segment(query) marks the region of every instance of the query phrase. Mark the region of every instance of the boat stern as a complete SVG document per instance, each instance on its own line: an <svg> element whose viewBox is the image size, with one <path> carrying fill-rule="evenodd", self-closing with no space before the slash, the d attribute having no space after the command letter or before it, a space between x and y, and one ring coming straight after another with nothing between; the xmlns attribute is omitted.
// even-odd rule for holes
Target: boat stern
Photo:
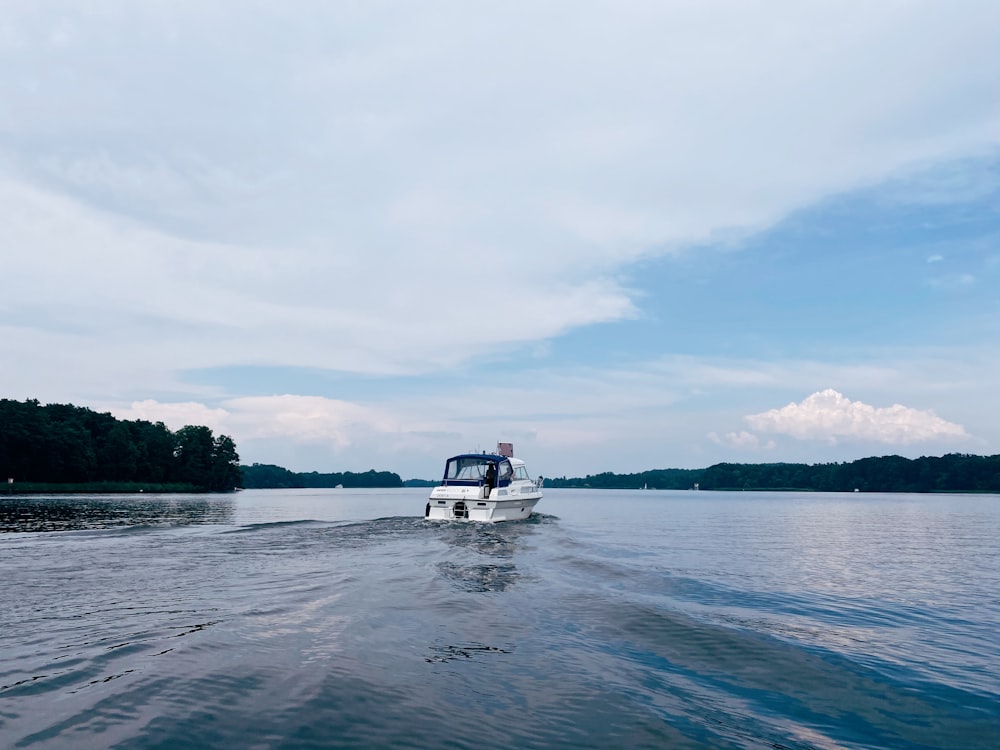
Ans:
<svg viewBox="0 0 1000 750"><path fill-rule="evenodd" d="M531 515L534 507L541 497L540 493L518 497L508 494L506 490L494 490L488 498L482 491L482 488L441 486L436 488L431 494L425 508L425 518L430 520L495 522L526 519ZM503 497L498 496L502 491Z"/></svg>
<svg viewBox="0 0 1000 750"><path fill-rule="evenodd" d="M490 520L481 516L487 515L489 508L488 502L484 498L483 488L478 486L439 486L433 490L425 509L425 518L433 520Z"/></svg>

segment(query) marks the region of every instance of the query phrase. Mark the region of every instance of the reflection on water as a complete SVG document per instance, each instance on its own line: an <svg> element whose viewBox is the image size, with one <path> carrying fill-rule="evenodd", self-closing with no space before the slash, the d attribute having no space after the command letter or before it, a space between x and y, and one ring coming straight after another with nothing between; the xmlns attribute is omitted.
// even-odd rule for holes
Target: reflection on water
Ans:
<svg viewBox="0 0 1000 750"><path fill-rule="evenodd" d="M185 496L158 494L138 495L89 495L16 497L0 498L0 533L66 531L143 526L181 526L197 524L222 524L231 522L234 514L234 499L230 496L206 495Z"/></svg>
<svg viewBox="0 0 1000 750"><path fill-rule="evenodd" d="M424 658L427 663L442 663L459 659L470 659L482 654L506 654L510 651L500 648L477 643L460 646L455 645L431 646L432 656Z"/></svg>
<svg viewBox="0 0 1000 750"><path fill-rule="evenodd" d="M452 522L443 526L442 538L450 545L473 553L477 557L487 557L485 561L440 562L437 567L440 574L461 590L473 592L499 592L506 591L520 580L521 576L513 560L518 550L525 547L528 541L536 532L536 526L545 519L536 515L526 520L491 524L463 522Z"/></svg>
<svg viewBox="0 0 1000 750"><path fill-rule="evenodd" d="M551 517L536 515L522 521L511 521L498 523L448 522L441 524L443 531L442 538L450 545L469 549L479 553L493 557L508 558L512 557L517 549L526 545L529 539L536 534L537 526Z"/></svg>
<svg viewBox="0 0 1000 750"><path fill-rule="evenodd" d="M451 563L439 563L438 568L441 575L463 590L473 592L498 592L507 590L517 582L520 576L514 564L502 565L490 564L468 565L458 565Z"/></svg>

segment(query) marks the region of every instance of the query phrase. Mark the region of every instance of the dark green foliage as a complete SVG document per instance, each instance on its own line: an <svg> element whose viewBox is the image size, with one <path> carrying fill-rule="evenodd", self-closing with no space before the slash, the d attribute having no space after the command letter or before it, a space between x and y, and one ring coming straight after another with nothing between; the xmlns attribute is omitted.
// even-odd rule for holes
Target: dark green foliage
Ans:
<svg viewBox="0 0 1000 750"><path fill-rule="evenodd" d="M240 484L239 459L234 441L226 435L215 438L208 427L186 426L174 434L162 423L118 420L109 413L98 413L86 408L65 404L41 405L37 400L19 401L0 399L0 482L13 477L15 484L42 483L49 485L112 485L126 487L148 485L186 487L193 491L230 491Z"/></svg>
<svg viewBox="0 0 1000 750"><path fill-rule="evenodd" d="M302 487L303 485L296 474L280 466L255 463L250 466L242 466L244 488L252 489L280 489Z"/></svg>
<svg viewBox="0 0 1000 750"><path fill-rule="evenodd" d="M390 472L377 472L373 470L362 473L345 472L341 473L293 472L279 466L254 463L252 466L242 466L244 487L248 489L309 488L333 488L341 485L346 488L394 488L403 486L403 482L397 474Z"/></svg>
<svg viewBox="0 0 1000 750"><path fill-rule="evenodd" d="M303 487L334 487L341 485L346 488L380 488L403 487L402 480L396 473L370 470L362 473L345 472L341 473L321 473L315 472L301 473L297 474L304 482Z"/></svg>
<svg viewBox="0 0 1000 750"><path fill-rule="evenodd" d="M552 487L586 487L606 489L691 489L697 483L702 490L776 490L902 492L985 492L1000 493L1000 454L987 457L963 454L949 454L942 457L925 457L910 459L894 455L861 459L853 462L809 465L785 463L757 464L720 463L704 469L690 470L673 469L649 471L637 474L620 475L607 472L582 478L546 479L546 485Z"/></svg>
<svg viewBox="0 0 1000 750"><path fill-rule="evenodd" d="M434 487L440 484L440 480L409 479L403 481L403 487L416 487L423 488Z"/></svg>
<svg viewBox="0 0 1000 750"><path fill-rule="evenodd" d="M557 488L564 487L587 487L601 489L690 489L696 483L704 470L662 469L632 474L620 475L609 472L588 476L582 479L552 478L545 478L545 486Z"/></svg>
<svg viewBox="0 0 1000 750"><path fill-rule="evenodd" d="M231 437L226 435L221 435L213 440L211 455L211 463L210 488L217 491L223 491L241 486L242 482L242 472L235 443Z"/></svg>
<svg viewBox="0 0 1000 750"><path fill-rule="evenodd" d="M177 476L180 480L199 487L211 487L212 483L213 453L213 439L212 432L209 428L202 426L186 426L175 432L175 456Z"/></svg>

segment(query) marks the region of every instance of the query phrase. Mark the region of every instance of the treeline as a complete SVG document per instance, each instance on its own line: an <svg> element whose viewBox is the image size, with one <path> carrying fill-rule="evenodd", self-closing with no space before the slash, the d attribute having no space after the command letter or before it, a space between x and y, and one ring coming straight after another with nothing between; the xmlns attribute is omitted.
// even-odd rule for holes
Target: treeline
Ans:
<svg viewBox="0 0 1000 750"><path fill-rule="evenodd" d="M404 480L403 485L405 487L428 488L435 487L441 484L441 480L427 480L414 478L412 479Z"/></svg>
<svg viewBox="0 0 1000 750"><path fill-rule="evenodd" d="M866 458L847 463L809 464L783 463L755 464L720 463L707 468L690 470L678 469L653 470L634 474L616 474L607 472L582 478L563 478L546 479L546 486L560 488L643 489L691 489L696 485L703 490L791 490L848 492L856 489L863 492L1000 492L1000 455L982 456L963 454L949 454L944 456L909 459L897 455Z"/></svg>
<svg viewBox="0 0 1000 750"><path fill-rule="evenodd" d="M59 486L82 491L96 486L115 487L123 491L145 485L151 488L181 491L226 491L241 486L239 459L234 441L227 435L214 436L210 427L188 425L173 433L161 422L153 423L142 420L118 420L113 415L67 404L41 404L33 398L24 402L0 398L0 483L12 478L17 490L30 489L31 484L44 485L48 491Z"/></svg>
<svg viewBox="0 0 1000 750"><path fill-rule="evenodd" d="M249 466L242 466L244 487L248 489L328 488L342 487L347 488L389 488L402 487L403 483L399 475L391 472L370 470L362 473L346 472L325 473L311 472L293 472L285 468L274 465L255 463Z"/></svg>
<svg viewBox="0 0 1000 750"><path fill-rule="evenodd" d="M563 488L629 489L691 489L700 479L705 470L701 469L688 470L684 469L661 469L632 474L620 474L605 472L580 478L545 478L544 487Z"/></svg>

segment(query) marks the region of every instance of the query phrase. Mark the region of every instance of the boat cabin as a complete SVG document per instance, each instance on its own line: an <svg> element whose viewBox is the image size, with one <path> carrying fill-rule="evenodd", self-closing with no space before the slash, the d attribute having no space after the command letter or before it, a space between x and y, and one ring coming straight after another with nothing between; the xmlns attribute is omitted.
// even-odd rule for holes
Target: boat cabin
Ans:
<svg viewBox="0 0 1000 750"><path fill-rule="evenodd" d="M515 480L530 480L524 461L495 454L463 454L447 459L442 485L447 486L474 486L505 487Z"/></svg>

